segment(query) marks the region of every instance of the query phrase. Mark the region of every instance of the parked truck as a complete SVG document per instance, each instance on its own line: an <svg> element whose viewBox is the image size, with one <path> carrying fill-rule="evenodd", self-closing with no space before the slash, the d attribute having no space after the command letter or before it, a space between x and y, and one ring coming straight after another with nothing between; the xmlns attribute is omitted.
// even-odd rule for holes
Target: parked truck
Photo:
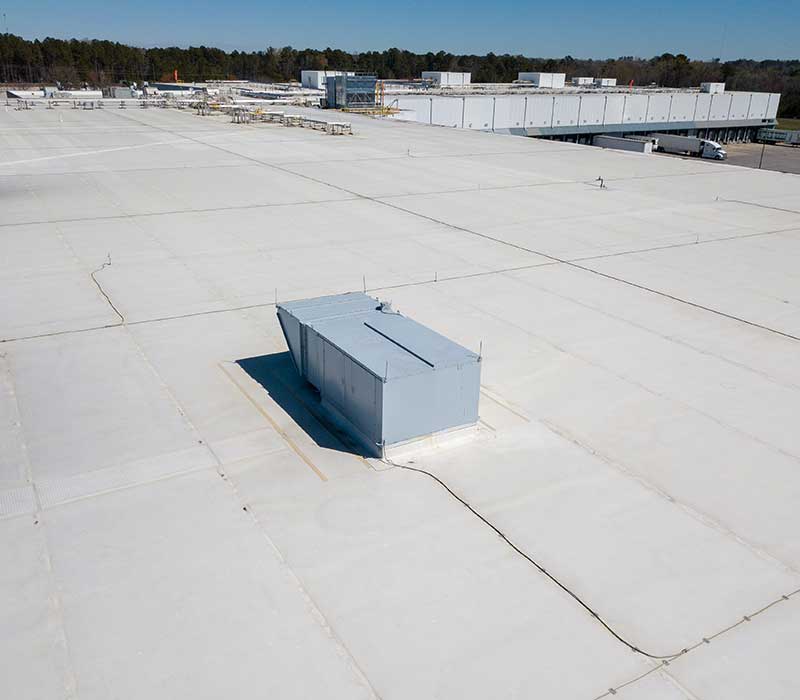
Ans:
<svg viewBox="0 0 800 700"><path fill-rule="evenodd" d="M758 131L756 139L761 143L778 144L782 144L800 146L800 130L788 130L768 128L763 128Z"/></svg>
<svg viewBox="0 0 800 700"><path fill-rule="evenodd" d="M669 134L655 133L650 136L657 140L656 150L668 153L683 154L699 157L719 160L723 160L727 157L727 153L718 142L696 137L682 136Z"/></svg>

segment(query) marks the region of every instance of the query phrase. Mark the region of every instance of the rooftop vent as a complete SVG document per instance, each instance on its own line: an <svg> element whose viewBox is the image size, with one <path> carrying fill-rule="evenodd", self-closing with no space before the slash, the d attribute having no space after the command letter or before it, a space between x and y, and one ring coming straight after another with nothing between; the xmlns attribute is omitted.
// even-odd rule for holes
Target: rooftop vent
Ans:
<svg viewBox="0 0 800 700"><path fill-rule="evenodd" d="M347 293L278 304L277 315L297 370L319 393L323 406L369 454L384 456L388 449L477 424L480 381L480 356L393 310L390 305L362 293Z"/></svg>

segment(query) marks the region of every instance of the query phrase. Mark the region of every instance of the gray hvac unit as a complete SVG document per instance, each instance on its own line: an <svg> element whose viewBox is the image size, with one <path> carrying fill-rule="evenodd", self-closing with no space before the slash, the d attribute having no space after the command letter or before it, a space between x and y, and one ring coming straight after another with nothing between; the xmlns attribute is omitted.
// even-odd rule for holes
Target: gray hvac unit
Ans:
<svg viewBox="0 0 800 700"><path fill-rule="evenodd" d="M334 75L326 78L326 102L328 108L340 108L357 109L372 108L376 106L378 94L377 89L377 79L375 75L349 74Z"/></svg>
<svg viewBox="0 0 800 700"><path fill-rule="evenodd" d="M480 356L363 293L350 293L283 303L277 306L278 317L297 371L318 391L323 405L339 423L343 423L359 444L371 454L382 455L387 448L477 423L480 381Z"/></svg>

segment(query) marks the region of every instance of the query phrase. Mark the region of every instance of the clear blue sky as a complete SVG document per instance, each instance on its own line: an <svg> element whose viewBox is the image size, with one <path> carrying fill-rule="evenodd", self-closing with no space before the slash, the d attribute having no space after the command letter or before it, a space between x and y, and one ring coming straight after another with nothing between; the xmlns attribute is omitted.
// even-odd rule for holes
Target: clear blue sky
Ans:
<svg viewBox="0 0 800 700"><path fill-rule="evenodd" d="M638 2L535 2L456 0L385 2L374 0L265 0L140 0L134 3L129 0L0 0L0 12L5 12L8 31L29 38L103 38L141 46L215 46L228 50L258 50L270 45L319 48L329 46L350 51L379 50L395 46L418 52L444 50L456 53L516 53L533 56L615 57L625 55L648 57L665 52L682 52L693 58L800 58L800 0L734 0Z"/></svg>

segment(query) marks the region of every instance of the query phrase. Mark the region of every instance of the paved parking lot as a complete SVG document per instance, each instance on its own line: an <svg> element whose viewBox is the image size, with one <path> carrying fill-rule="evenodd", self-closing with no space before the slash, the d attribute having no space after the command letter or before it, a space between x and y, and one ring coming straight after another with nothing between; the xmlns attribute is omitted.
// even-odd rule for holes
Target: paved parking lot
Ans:
<svg viewBox="0 0 800 700"><path fill-rule="evenodd" d="M800 148L789 146L765 145L754 143L722 144L728 154L728 158L724 161L713 161L718 163L735 165L754 168L761 168L767 170L800 174ZM663 157L687 159L692 159L692 156L658 153L658 157ZM762 147L765 151L762 159Z"/></svg>
<svg viewBox="0 0 800 700"><path fill-rule="evenodd" d="M764 155L761 165L763 169L800 174L800 148L791 146L766 145L765 147L758 143L735 144L728 143L724 147L728 153L727 163L735 165L758 168L763 147Z"/></svg>

